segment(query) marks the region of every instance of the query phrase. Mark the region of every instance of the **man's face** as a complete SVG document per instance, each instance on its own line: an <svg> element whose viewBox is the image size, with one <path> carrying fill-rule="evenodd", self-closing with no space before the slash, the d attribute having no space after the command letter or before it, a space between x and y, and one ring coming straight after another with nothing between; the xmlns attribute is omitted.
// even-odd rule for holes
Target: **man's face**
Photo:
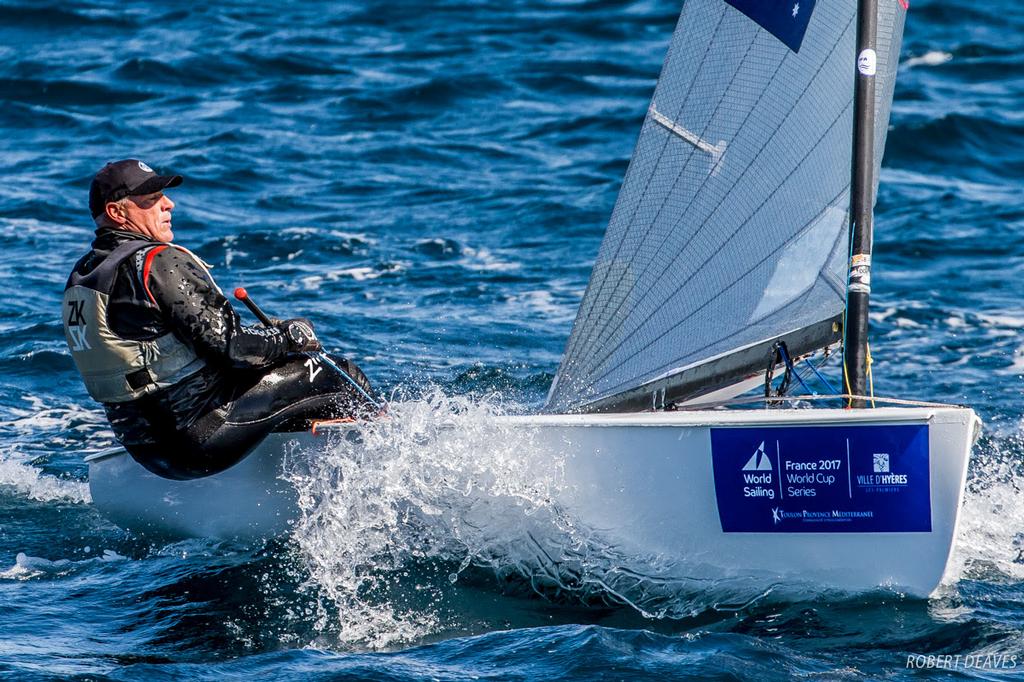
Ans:
<svg viewBox="0 0 1024 682"><path fill-rule="evenodd" d="M173 238L173 233L171 229L171 216L175 203L161 191L152 194L132 196L123 204L123 212L122 216L124 220L122 227L148 236L163 242L170 242Z"/></svg>

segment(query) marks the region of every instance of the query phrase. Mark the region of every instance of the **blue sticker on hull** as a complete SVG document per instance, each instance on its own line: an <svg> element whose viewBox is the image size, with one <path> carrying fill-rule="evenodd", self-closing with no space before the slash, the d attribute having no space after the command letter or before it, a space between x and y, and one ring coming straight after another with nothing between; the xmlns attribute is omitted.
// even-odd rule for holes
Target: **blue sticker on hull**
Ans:
<svg viewBox="0 0 1024 682"><path fill-rule="evenodd" d="M930 532L931 526L928 429L926 425L870 426L849 426L737 428L711 428L713 474L719 514L723 532Z"/></svg>

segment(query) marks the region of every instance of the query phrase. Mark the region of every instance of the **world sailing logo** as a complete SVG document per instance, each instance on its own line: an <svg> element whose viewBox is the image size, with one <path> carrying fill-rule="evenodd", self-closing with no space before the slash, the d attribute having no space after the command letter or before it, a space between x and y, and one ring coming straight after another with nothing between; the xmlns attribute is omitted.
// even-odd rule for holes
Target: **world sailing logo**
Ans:
<svg viewBox="0 0 1024 682"><path fill-rule="evenodd" d="M762 441L751 457L743 467L742 471L772 471L772 466L770 458L765 454L765 442Z"/></svg>
<svg viewBox="0 0 1024 682"><path fill-rule="evenodd" d="M744 484L743 491L744 497L755 497L775 499L775 491L773 487L773 469L771 460L765 451L765 443L763 440L742 468L741 472Z"/></svg>

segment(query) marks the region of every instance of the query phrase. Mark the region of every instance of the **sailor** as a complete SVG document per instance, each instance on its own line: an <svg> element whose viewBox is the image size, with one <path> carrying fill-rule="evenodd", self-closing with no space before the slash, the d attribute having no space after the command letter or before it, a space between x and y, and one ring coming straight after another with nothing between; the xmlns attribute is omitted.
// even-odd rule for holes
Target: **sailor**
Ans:
<svg viewBox="0 0 1024 682"><path fill-rule="evenodd" d="M314 327L307 319L271 320L272 326L245 326L215 282L206 263L187 249L172 243L171 215L175 205L165 191L182 183L180 175L159 175L140 160L128 159L108 164L93 177L88 203L97 228L91 250L76 263L64 291L63 317L66 340L89 394L103 405L116 438L140 464L160 476L177 479L197 478L222 471L242 459L269 431L306 429L312 420L360 417L375 412L372 390L364 374L352 362L323 360Z"/></svg>

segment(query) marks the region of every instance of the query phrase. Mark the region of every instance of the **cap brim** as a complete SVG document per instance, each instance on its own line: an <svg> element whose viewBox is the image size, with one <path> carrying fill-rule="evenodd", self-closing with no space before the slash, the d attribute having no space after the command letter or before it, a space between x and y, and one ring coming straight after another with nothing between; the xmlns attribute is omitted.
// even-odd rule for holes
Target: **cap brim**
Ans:
<svg viewBox="0 0 1024 682"><path fill-rule="evenodd" d="M130 191L127 196L136 196L149 194L161 191L167 188L179 186L183 181L182 175L173 175L171 176L155 176L148 179L144 182Z"/></svg>

